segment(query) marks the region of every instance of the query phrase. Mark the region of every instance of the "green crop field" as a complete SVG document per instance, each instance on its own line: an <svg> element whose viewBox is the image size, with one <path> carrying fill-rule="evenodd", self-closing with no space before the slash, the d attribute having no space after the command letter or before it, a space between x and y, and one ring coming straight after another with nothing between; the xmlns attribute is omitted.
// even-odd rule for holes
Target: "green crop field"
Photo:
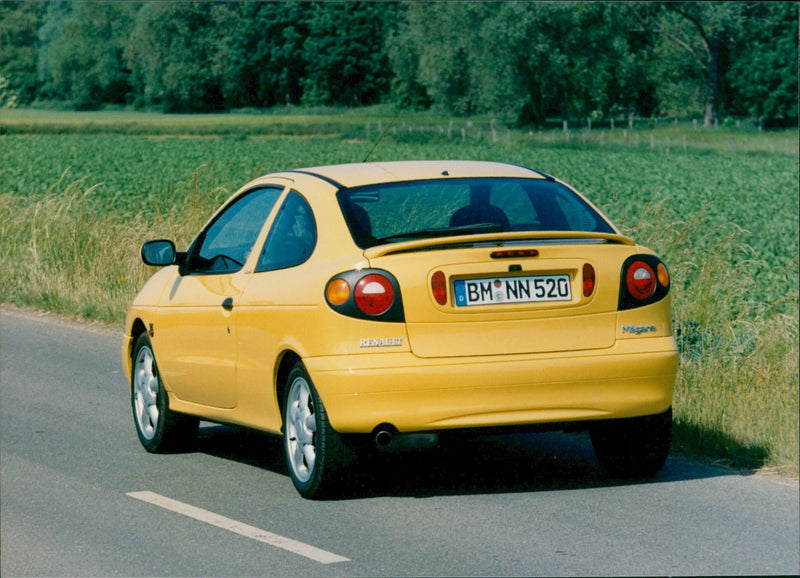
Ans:
<svg viewBox="0 0 800 578"><path fill-rule="evenodd" d="M98 113L0 112L0 280L0 302L119 324L131 299L152 272L139 261L139 244L150 238L171 237L184 248L216 207L250 178L274 170L363 160L381 130L388 129L370 160L447 158L497 160L528 165L564 179L597 203L626 233L660 253L673 274L673 315L681 356L675 403L675 450L746 468L765 468L796 476L798 471L798 133L765 133L733 127L698 131L690 124L608 130L491 131L490 119L450 120L418 115L355 114L176 116Z"/></svg>

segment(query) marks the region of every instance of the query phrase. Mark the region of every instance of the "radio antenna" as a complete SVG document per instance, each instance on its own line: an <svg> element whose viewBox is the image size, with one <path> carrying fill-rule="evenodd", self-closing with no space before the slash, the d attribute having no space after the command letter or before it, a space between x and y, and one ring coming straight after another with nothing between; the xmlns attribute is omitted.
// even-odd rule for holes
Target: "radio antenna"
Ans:
<svg viewBox="0 0 800 578"><path fill-rule="evenodd" d="M372 147L364 158L362 162L366 163L371 155L383 138L387 132L392 126L400 115L401 110L398 106L397 112L390 122L384 129L378 137Z"/></svg>

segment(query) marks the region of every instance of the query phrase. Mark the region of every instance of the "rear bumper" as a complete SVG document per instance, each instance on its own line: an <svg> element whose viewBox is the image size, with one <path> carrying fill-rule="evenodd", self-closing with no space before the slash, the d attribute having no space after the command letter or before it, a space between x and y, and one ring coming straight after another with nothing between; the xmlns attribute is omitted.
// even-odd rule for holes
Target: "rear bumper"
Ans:
<svg viewBox="0 0 800 578"><path fill-rule="evenodd" d="M435 359L422 359L410 353L388 353L369 355L306 358L304 362L324 403L332 426L341 433L368 433L381 423L393 424L400 432L570 422L631 417L661 413L671 406L678 355L673 337L622 339L608 349L567 353Z"/></svg>

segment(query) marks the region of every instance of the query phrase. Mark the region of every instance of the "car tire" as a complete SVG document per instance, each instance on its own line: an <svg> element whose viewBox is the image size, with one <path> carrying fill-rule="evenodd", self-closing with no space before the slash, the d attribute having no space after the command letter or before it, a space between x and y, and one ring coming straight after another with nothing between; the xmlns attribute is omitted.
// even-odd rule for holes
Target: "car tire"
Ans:
<svg viewBox="0 0 800 578"><path fill-rule="evenodd" d="M132 355L131 390L131 403L134 421L140 442L147 451L153 453L163 453L185 449L196 437L200 421L196 418L170 411L168 396L159 376L158 367L148 335L143 332L136 341Z"/></svg>
<svg viewBox="0 0 800 578"><path fill-rule="evenodd" d="M291 479L296 489L304 498L313 499L331 497L340 489L344 470L354 460L354 455L339 433L334 430L330 423L324 406L303 364L298 362L289 374L283 406L283 433L285 458Z"/></svg>
<svg viewBox="0 0 800 578"><path fill-rule="evenodd" d="M671 407L666 413L648 416L605 421L593 427L590 431L592 444L600 465L611 474L623 477L644 477L653 475L661 469L665 463L668 455L671 441L672 417Z"/></svg>

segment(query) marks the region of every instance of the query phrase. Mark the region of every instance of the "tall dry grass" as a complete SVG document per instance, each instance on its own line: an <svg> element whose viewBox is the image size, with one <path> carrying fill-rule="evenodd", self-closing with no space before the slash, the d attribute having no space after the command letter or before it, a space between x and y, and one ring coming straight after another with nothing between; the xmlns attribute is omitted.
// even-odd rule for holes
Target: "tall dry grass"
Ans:
<svg viewBox="0 0 800 578"><path fill-rule="evenodd" d="M70 180L67 172L33 203L21 195L0 193L0 238L3 248L0 264L0 301L110 323L121 323L132 298L154 271L141 262L139 254L142 238L173 238L179 246L186 247L200 228L229 192L205 166L201 166L192 175L186 191L177 197L178 201L167 208L152 205L132 214L120 214L105 210L103 200L93 198L98 186L88 184L85 178Z"/></svg>
<svg viewBox="0 0 800 578"><path fill-rule="evenodd" d="M767 303L753 297L757 290L759 265L755 252L747 243L749 233L732 223L715 223L701 212L687 220L679 220L660 201L648 206L634 232L635 238L657 250L669 265L671 269L674 330L680 353L680 365L675 387L674 418L674 450L736 466L754 469L770 469L786 475L797 476L800 446L798 402L798 315L785 314L784 310L797 311L797 287L788 287L782 303Z"/></svg>

